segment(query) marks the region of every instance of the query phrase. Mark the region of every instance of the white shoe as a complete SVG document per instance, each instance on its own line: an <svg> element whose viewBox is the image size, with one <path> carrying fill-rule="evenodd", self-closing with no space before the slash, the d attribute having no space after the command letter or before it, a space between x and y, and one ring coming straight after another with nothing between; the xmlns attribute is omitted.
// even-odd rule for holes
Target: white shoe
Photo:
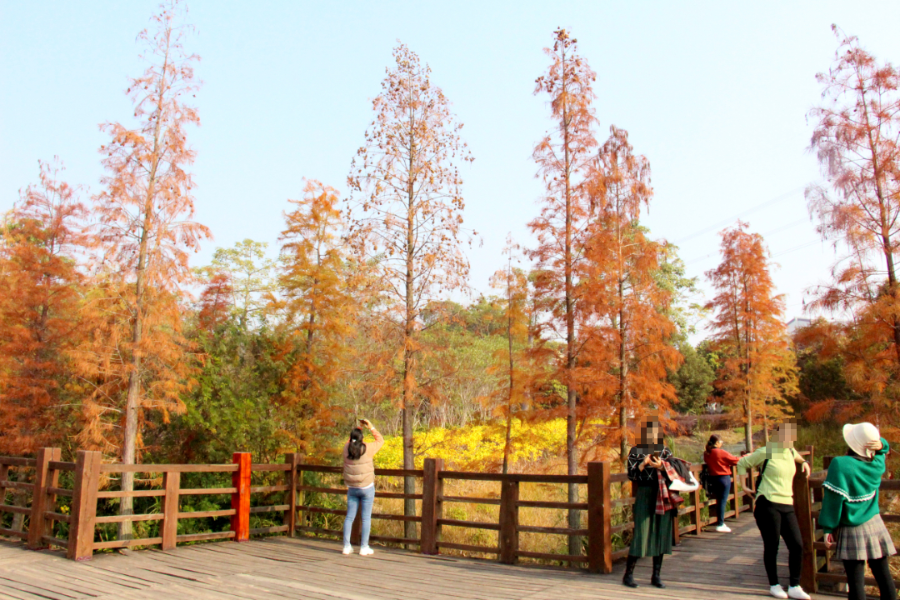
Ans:
<svg viewBox="0 0 900 600"><path fill-rule="evenodd" d="M732 531L728 526L723 524L724 525L716 526L715 531L723 533L729 533Z"/></svg>
<svg viewBox="0 0 900 600"><path fill-rule="evenodd" d="M372 555L375 553L374 552L370 547L366 546L360 549L359 554L362 556L367 556Z"/></svg>
<svg viewBox="0 0 900 600"><path fill-rule="evenodd" d="M811 597L799 586L792 586L788 588L788 597L792 599L799 600L811 600Z"/></svg>
<svg viewBox="0 0 900 600"><path fill-rule="evenodd" d="M353 550L352 546L348 545L343 547L342 554L347 555L348 555L352 554Z"/></svg>
<svg viewBox="0 0 900 600"><path fill-rule="evenodd" d="M773 597L781 599L786 599L789 597L782 587L779 585L774 585L770 587L770 593Z"/></svg>

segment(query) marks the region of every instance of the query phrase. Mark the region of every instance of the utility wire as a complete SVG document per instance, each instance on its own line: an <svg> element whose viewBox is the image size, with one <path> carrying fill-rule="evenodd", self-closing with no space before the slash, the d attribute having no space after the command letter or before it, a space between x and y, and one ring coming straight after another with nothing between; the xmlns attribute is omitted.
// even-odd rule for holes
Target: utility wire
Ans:
<svg viewBox="0 0 900 600"><path fill-rule="evenodd" d="M804 185L763 203L753 207L734 216L716 223L689 235L674 242L675 246L685 242L707 233L713 231L738 219L779 202L792 195L805 189Z"/></svg>

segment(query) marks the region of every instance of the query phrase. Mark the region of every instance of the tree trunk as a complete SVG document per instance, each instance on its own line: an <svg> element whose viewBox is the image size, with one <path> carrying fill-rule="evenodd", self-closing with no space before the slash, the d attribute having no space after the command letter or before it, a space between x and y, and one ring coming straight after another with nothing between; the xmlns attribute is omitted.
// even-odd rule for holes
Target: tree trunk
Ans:
<svg viewBox="0 0 900 600"><path fill-rule="evenodd" d="M745 414L746 418L745 425L745 445L748 453L753 453L752 428L752 409L749 397L745 400L746 404Z"/></svg>
<svg viewBox="0 0 900 600"><path fill-rule="evenodd" d="M566 375L567 397L567 435L566 440L567 462L567 475L576 475L578 462L576 445L577 425L577 397L574 378L574 370L576 365L574 319L573 261L571 177L571 162L569 144L569 114L566 106L563 107L563 116L565 201L566 207L565 238L565 291L567 343ZM573 509L568 511L568 526L572 529L581 529L581 512ZM580 536L569 536L569 555L580 555L582 545ZM569 484L567 498L570 503L579 503L578 488L577 484ZM562 77L563 98L565 98L567 85L566 78ZM563 48L563 72L566 73L566 56Z"/></svg>
<svg viewBox="0 0 900 600"><path fill-rule="evenodd" d="M142 365L140 345L143 333L145 279L149 261L148 242L152 223L156 178L161 156L160 142L166 79L162 77L159 82L154 130L154 143L152 161L147 183L138 259L135 275L135 310L132 340L132 370L129 377L129 385L126 405L125 424L122 453L122 464L135 464L138 433L138 420L140 405ZM121 490L127 492L134 491L134 473L127 472L121 474ZM120 540L132 539L132 523L127 521L119 524L118 535ZM120 515L133 515L133 497L123 497L120 503ZM166 73L168 62L168 48L167 46L161 73Z"/></svg>
<svg viewBox="0 0 900 600"><path fill-rule="evenodd" d="M507 404L506 427L504 454L502 469L503 475L508 473L510 450L512 411L514 388L514 366L513 345L512 322L512 295L511 266L508 272L507 291L508 289L507 308L508 326L507 330L508 340L509 364L509 387Z"/></svg>
<svg viewBox="0 0 900 600"><path fill-rule="evenodd" d="M415 333L415 290L414 286L415 248L415 210L414 173L415 137L411 132L408 180L407 229L406 260L405 305L404 355L403 400L402 414L403 424L403 459L404 469L415 469L414 456L413 429L410 411L414 410L414 368L413 345ZM415 477L404 477L404 494L415 495ZM407 497L404 501L404 516L415 516L415 500ZM405 521L405 538L413 539L417 537L415 522ZM413 131L411 122L410 131Z"/></svg>
<svg viewBox="0 0 900 600"><path fill-rule="evenodd" d="M26 490L17 489L12 491L13 501L13 506L21 507L24 508L28 506L26 498ZM11 528L13 531L20 532L24 531L24 519L25 515L18 513L14 513L12 519Z"/></svg>

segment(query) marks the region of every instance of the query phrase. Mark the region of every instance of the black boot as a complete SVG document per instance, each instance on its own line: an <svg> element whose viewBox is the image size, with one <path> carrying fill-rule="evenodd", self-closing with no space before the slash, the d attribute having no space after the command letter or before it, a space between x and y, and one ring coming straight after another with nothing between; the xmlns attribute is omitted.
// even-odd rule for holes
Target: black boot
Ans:
<svg viewBox="0 0 900 600"><path fill-rule="evenodd" d="M651 580L652 585L658 588L664 588L666 587L661 580L660 576L663 559L663 554L658 556L653 557L653 568Z"/></svg>
<svg viewBox="0 0 900 600"><path fill-rule="evenodd" d="M628 587L633 588L639 587L638 585L634 580L634 571L639 557L629 555L627 558L625 573L623 579L623 584Z"/></svg>

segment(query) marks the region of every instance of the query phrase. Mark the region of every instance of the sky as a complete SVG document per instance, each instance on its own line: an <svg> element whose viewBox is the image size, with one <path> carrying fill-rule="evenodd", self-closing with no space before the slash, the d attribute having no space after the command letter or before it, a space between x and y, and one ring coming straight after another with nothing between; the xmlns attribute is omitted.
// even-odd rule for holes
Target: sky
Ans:
<svg viewBox="0 0 900 600"><path fill-rule="evenodd" d="M371 107L399 39L432 67L432 80L449 98L476 161L462 167L466 227L477 231L480 239L470 251L472 294L489 293L489 276L504 265L502 250L508 234L526 246L534 243L526 224L537 215L542 188L531 156L534 145L551 126L546 98L534 96L534 81L550 64L543 52L557 27L569 28L597 76L595 105L601 142L613 124L628 131L635 151L649 158L655 194L644 222L653 235L677 244L689 275L698 278L701 300L712 295L703 273L717 266L719 231L741 218L766 239L777 267L772 277L785 298L787 319L803 316L805 293L828 279L835 252L817 234L804 200L804 187L822 180L817 160L808 150L813 124L806 115L822 96L815 75L832 65L837 44L831 24L859 37L863 46L884 61L900 61L900 3L892 2L564 2L491 1L413 2L336 2L189 0L189 21L198 29L186 47L203 58L196 71L204 84L196 99L202 124L188 135L199 156L194 166L197 220L211 228L214 236L194 259L196 267L208 263L214 250L249 238L277 248L288 198L299 198L304 178L317 179L345 193L350 164L374 115ZM0 212L11 208L22 188L38 179L38 161L58 156L66 163L65 180L86 186L85 198L100 191L100 146L108 140L98 125L117 121L130 125L131 103L124 93L129 79L144 71L136 38L158 7L154 0L0 1Z"/></svg>

